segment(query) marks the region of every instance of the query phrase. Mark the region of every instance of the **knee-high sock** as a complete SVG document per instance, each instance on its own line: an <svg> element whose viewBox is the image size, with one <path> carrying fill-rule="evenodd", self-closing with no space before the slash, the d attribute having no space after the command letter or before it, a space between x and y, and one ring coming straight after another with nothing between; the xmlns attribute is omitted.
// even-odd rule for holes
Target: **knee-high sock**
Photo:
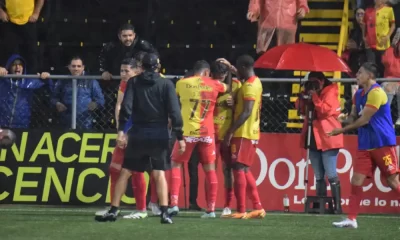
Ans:
<svg viewBox="0 0 400 240"><path fill-rule="evenodd" d="M234 180L235 178L234 187L234 191L237 202L237 211L240 213L244 213L246 210L246 205L245 207L246 201L246 179L245 172L242 170L234 170Z"/></svg>
<svg viewBox="0 0 400 240"><path fill-rule="evenodd" d="M210 212L214 212L215 210L215 205L217 196L218 186L218 181L217 176L215 170L210 170L206 172L207 192L207 211Z"/></svg>
<svg viewBox="0 0 400 240"><path fill-rule="evenodd" d="M120 171L120 170L111 167L109 168L110 182L110 202L112 202L113 197L115 190L115 186L119 177Z"/></svg>
<svg viewBox="0 0 400 240"><path fill-rule="evenodd" d="M361 186L356 186L352 185L351 188L351 195L349 199L349 207L348 218L353 220L356 219L357 216L359 212L360 204L363 193L363 190Z"/></svg>
<svg viewBox="0 0 400 240"><path fill-rule="evenodd" d="M170 197L171 205L173 206L177 206L178 204L181 181L181 169L179 168L172 168L171 171L171 184Z"/></svg>
<svg viewBox="0 0 400 240"><path fill-rule="evenodd" d="M133 188L135 198L136 200L136 209L139 211L145 211L146 209L146 184L145 180L144 173L140 172L132 172L132 180L134 183L134 190Z"/></svg>
<svg viewBox="0 0 400 240"><path fill-rule="evenodd" d="M254 177L250 171L246 172L248 173L245 173L247 185L246 190L247 194L250 198L252 201L254 211L255 210L259 210L263 209L262 205L261 204L257 188L256 182L254 178Z"/></svg>
<svg viewBox="0 0 400 240"><path fill-rule="evenodd" d="M154 177L150 176L150 182L151 186L150 187L151 191L150 200L151 203L156 203L158 202L158 198L156 185Z"/></svg>

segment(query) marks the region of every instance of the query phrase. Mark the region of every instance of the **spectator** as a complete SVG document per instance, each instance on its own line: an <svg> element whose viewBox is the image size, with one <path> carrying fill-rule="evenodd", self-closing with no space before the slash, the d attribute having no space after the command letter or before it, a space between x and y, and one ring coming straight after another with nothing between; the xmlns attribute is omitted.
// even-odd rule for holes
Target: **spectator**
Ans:
<svg viewBox="0 0 400 240"><path fill-rule="evenodd" d="M387 78L400 78L400 42L397 42L395 45L386 50L386 51L382 57L382 61L385 68L384 77ZM400 91L398 82L383 82L382 86L384 90L387 94L389 103L391 103L395 94L397 101L397 119L394 125L400 125Z"/></svg>
<svg viewBox="0 0 400 240"><path fill-rule="evenodd" d="M120 41L118 42L112 42L105 45L102 50L99 57L100 66L100 70L102 73L102 79L106 80L110 80L113 75L118 76L120 69L120 65L123 59L135 57L136 54L141 51L149 53L157 53L156 49L148 42L139 38L135 32L135 28L130 24L124 24L119 30L118 36Z"/></svg>
<svg viewBox="0 0 400 240"><path fill-rule="evenodd" d="M45 83L39 79L27 79L23 78L19 79L5 78L0 78L0 126L11 128L28 128L30 123L32 98L34 90L42 87ZM7 60L6 66L0 74L0 76L8 73L19 75L26 74L27 70L27 66L25 61L21 56L14 54ZM37 76L42 79L47 79L51 74L44 72ZM52 84L51 80L48 84Z"/></svg>
<svg viewBox="0 0 400 240"><path fill-rule="evenodd" d="M277 45L294 43L295 41L297 26L297 20L305 17L309 10L306 0L250 0L247 16L247 19L254 22L258 21L258 33L257 46L256 50L259 55L267 51L267 50L274 34L276 31L277 37Z"/></svg>
<svg viewBox="0 0 400 240"><path fill-rule="evenodd" d="M354 24L354 28L351 30L349 39L346 46L347 50L347 54L348 58L346 60L349 66L353 73L357 72L361 65L365 62L366 62L366 57L364 40L362 31L361 26L363 23L365 13L364 9L360 8L358 8L355 13L356 17L356 20Z"/></svg>
<svg viewBox="0 0 400 240"><path fill-rule="evenodd" d="M92 80L84 79L82 80L77 80L77 88L76 125L76 129L91 129L94 117L94 111L99 107L103 107L105 102L104 97L99 84L97 80ZM63 80L59 80L56 84L51 102L52 104L60 114L62 124L65 126L71 127L72 101L72 81ZM68 68L72 76L81 76L85 75L85 68L83 61L80 57L73 57L70 62Z"/></svg>
<svg viewBox="0 0 400 240"><path fill-rule="evenodd" d="M36 23L39 17L42 8L44 4L44 0L22 0L18 1L14 0L5 0L0 2L0 19L4 24L3 31L4 33L3 46L0 53L2 57L0 64L2 65L11 54L18 53L26 57L27 63L30 67L30 73L37 73L37 36Z"/></svg>
<svg viewBox="0 0 400 240"><path fill-rule="evenodd" d="M366 47L367 61L377 64L380 72L380 76L383 76L384 67L382 63L382 56L386 49L390 48L390 36L394 33L395 27L395 18L394 13L392 8L386 5L387 0L375 0L375 4L374 8L368 8L365 12L364 21L362 27L363 34Z"/></svg>

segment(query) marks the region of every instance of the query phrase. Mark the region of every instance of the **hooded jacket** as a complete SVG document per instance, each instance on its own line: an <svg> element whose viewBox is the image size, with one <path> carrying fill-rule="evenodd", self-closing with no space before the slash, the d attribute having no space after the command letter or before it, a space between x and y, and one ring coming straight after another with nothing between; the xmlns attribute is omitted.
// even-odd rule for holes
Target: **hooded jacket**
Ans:
<svg viewBox="0 0 400 240"><path fill-rule="evenodd" d="M28 128L30 123L32 98L34 93L34 90L40 88L46 83L39 79L20 79L0 78L0 127L17 128ZM21 56L14 54L8 60L6 64L6 69L10 69L11 65L15 60L20 59L23 63L23 74L26 74L27 70L26 62Z"/></svg>
<svg viewBox="0 0 400 240"><path fill-rule="evenodd" d="M138 127L138 131L141 129L151 129L155 130L144 133L136 133L144 138L150 138L149 135L154 134L154 137L164 138L166 133L168 130L168 118L170 118L172 123L172 130L176 133L178 140L182 140L182 128L183 124L180 109L179 102L173 83L169 80L161 77L159 73L145 71L145 72L129 80L121 107L119 119L119 131L123 131L124 127L131 116L133 127Z"/></svg>

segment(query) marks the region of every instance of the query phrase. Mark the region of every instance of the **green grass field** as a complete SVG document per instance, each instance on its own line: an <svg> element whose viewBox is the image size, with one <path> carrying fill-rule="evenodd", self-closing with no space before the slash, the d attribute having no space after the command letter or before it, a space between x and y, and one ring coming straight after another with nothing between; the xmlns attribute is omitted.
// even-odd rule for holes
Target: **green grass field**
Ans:
<svg viewBox="0 0 400 240"><path fill-rule="evenodd" d="M360 216L358 220L359 229L338 229L331 227L331 222L343 216L268 213L265 219L238 220L232 219L199 219L200 213L188 212L182 212L174 219L175 225L160 225L158 217L151 217L141 220L130 220L120 219L112 223L99 223L94 221L94 212L100 209L84 208L63 208L23 206L9 206L1 205L0 210L0 240L39 240L50 239L59 240L86 239L95 240L110 239L114 240L131 239L140 240L155 239L188 240L213 239L226 240L271 239L284 240L288 239L323 240L337 240L348 239L357 240L400 239L400 223L397 216Z"/></svg>

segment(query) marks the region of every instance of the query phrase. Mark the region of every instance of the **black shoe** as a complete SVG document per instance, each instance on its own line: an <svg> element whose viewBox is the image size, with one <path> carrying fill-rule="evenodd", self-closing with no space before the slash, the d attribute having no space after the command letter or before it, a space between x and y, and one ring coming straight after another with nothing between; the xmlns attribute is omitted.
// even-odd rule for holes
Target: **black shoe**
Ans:
<svg viewBox="0 0 400 240"><path fill-rule="evenodd" d="M115 222L117 219L118 213L112 213L108 212L103 215L101 216L95 216L95 220L99 222Z"/></svg>
<svg viewBox="0 0 400 240"><path fill-rule="evenodd" d="M197 203L193 203L195 204L190 204L189 206L189 210L198 211L202 211L204 210L200 207L199 207Z"/></svg>
<svg viewBox="0 0 400 240"><path fill-rule="evenodd" d="M334 182L336 183L331 183L331 189L334 205L334 213L337 214L342 214L341 198L341 189L340 182Z"/></svg>
<svg viewBox="0 0 400 240"><path fill-rule="evenodd" d="M161 216L161 224L173 224L173 222L171 218L167 213L163 213Z"/></svg>

